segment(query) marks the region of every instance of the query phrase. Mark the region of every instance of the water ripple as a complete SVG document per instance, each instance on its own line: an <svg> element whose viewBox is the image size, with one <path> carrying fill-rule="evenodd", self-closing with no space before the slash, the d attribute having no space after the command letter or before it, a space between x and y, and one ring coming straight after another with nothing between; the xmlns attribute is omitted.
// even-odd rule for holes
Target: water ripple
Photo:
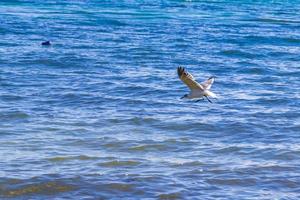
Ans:
<svg viewBox="0 0 300 200"><path fill-rule="evenodd" d="M28 0L11 1L5 0L0 2L0 66L0 136L0 199L69 199L75 197L82 199L299 199L299 140L300 117L299 60L300 46L299 3L294 1L246 1L240 2L223 0L209 1L133 1L76 1ZM189 91L177 78L176 69L180 65L185 66L200 82L213 75L217 77L212 89L220 97L211 104L204 100L200 102L186 101L179 99ZM40 45L44 40L50 40L53 45L46 47Z"/></svg>

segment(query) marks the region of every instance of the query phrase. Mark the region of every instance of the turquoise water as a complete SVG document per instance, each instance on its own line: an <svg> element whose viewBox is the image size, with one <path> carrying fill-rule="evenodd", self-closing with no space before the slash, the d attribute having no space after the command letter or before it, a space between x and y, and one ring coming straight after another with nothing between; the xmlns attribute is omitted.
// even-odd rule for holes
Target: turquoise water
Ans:
<svg viewBox="0 0 300 200"><path fill-rule="evenodd" d="M0 176L0 199L210 199L300 199L300 34L300 1L170 1L142 1L134 0L114 1L44 0L27 0L11 1L0 1ZM189 91L177 78L176 67L183 64L200 82L213 75L217 77L212 89L220 98L213 103L185 101L179 98ZM51 40L52 46L41 46L41 42Z"/></svg>

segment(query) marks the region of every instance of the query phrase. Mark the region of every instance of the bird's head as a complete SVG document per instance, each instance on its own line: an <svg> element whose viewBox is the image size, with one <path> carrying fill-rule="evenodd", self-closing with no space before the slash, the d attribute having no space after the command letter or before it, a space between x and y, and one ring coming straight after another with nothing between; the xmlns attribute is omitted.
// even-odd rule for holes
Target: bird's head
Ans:
<svg viewBox="0 0 300 200"><path fill-rule="evenodd" d="M188 94L185 94L185 95L180 98L183 99L188 98Z"/></svg>

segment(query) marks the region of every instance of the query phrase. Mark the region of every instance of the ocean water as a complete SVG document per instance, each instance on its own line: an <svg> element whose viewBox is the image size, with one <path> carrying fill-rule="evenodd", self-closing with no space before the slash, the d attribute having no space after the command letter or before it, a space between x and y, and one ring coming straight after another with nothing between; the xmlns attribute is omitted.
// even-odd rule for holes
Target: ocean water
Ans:
<svg viewBox="0 0 300 200"><path fill-rule="evenodd" d="M150 1L136 0L85 0L1 0L0 6L0 199L34 200L47 199L194 199L300 199L300 1L244 1L224 0L204 1L154 0ZM180 65L185 66L200 82L212 75L217 77L211 90L219 96L211 105L208 101L193 102L179 99L189 91L177 77L176 68ZM41 46L41 42L51 40L52 46Z"/></svg>

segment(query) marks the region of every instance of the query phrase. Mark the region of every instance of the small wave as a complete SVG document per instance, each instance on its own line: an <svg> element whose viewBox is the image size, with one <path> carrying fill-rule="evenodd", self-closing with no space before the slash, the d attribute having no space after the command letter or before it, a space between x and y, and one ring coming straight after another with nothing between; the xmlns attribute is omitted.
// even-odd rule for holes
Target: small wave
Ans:
<svg viewBox="0 0 300 200"><path fill-rule="evenodd" d="M27 195L41 194L46 195L52 195L64 192L67 192L75 189L76 188L72 185L70 185L60 182L56 181L50 182L52 181L49 182L33 184L29 184L24 186L23 185L19 187L15 188L5 188L1 187L0 191L0 195L8 197L15 197Z"/></svg>
<svg viewBox="0 0 300 200"><path fill-rule="evenodd" d="M257 172L263 172L261 173L270 172L274 172L278 173L283 172L296 170L297 168L298 167L284 166L273 164L258 164L253 167L252 168Z"/></svg>
<svg viewBox="0 0 300 200"><path fill-rule="evenodd" d="M125 167L136 166L141 164L141 162L137 161L131 161L133 160L125 161L114 160L114 161L105 162L97 164L99 165L97 166L110 167Z"/></svg>
<svg viewBox="0 0 300 200"><path fill-rule="evenodd" d="M148 124L152 124L160 122L160 120L158 119L148 117L144 118L146 117L135 117L131 118L124 119L123 117L123 119L117 118L110 118L107 120L111 123L116 124L123 124L123 123L125 124L130 123L136 125Z"/></svg>
<svg viewBox="0 0 300 200"><path fill-rule="evenodd" d="M107 189L120 191L123 192L128 192L133 191L134 187L134 185L133 184L121 183L108 183L110 184L106 184L103 186L108 188Z"/></svg>
<svg viewBox="0 0 300 200"><path fill-rule="evenodd" d="M238 50L223 50L225 51L221 51L220 54L221 54L232 57L236 57L249 58L249 59L252 58L257 58L263 56L260 54L255 54L251 53Z"/></svg>
<svg viewBox="0 0 300 200"><path fill-rule="evenodd" d="M215 150L216 153L225 154L234 153L238 152L242 150L242 148L237 146L228 146L230 147L226 147L219 149Z"/></svg>
<svg viewBox="0 0 300 200"><path fill-rule="evenodd" d="M18 101L24 99L24 97L23 96L11 95L2 95L0 96L3 101L6 101L11 102L9 101L13 102Z"/></svg>
<svg viewBox="0 0 300 200"><path fill-rule="evenodd" d="M167 149L167 146L163 144L144 144L146 145L142 145L131 147L128 149L131 151L156 151L154 150L158 151L162 151Z"/></svg>
<svg viewBox="0 0 300 200"><path fill-rule="evenodd" d="M1 113L0 115L0 119L3 120L21 120L26 119L30 117L30 115L26 114L28 113L17 111L12 111L14 112L9 112Z"/></svg>
<svg viewBox="0 0 300 200"><path fill-rule="evenodd" d="M180 192L176 192L174 193L162 194L158 195L158 199L161 200L169 200L182 199L182 196Z"/></svg>
<svg viewBox="0 0 300 200"><path fill-rule="evenodd" d="M217 185L238 186L242 186L240 187L247 186L253 186L257 184L257 179L248 178L238 179L227 179L211 178L213 179L209 179L206 181L210 184Z"/></svg>
<svg viewBox="0 0 300 200"><path fill-rule="evenodd" d="M173 165L171 166L178 167L198 167L203 166L204 163L197 161L188 161L184 162L174 162L170 163Z"/></svg>
<svg viewBox="0 0 300 200"><path fill-rule="evenodd" d="M52 162L61 162L71 160L93 160L98 158L96 157L92 157L84 155L81 155L79 156L62 157L57 157L49 158L48 160Z"/></svg>
<svg viewBox="0 0 300 200"><path fill-rule="evenodd" d="M245 21L261 22L263 22L277 24L299 24L300 22L300 21L294 20L279 19L271 18L254 18L256 19L244 20Z"/></svg>
<svg viewBox="0 0 300 200"><path fill-rule="evenodd" d="M278 46L287 46L292 45L290 46L297 45L300 43L300 38L288 37L284 37L266 36L246 36L243 38L247 41L252 43L253 44L257 44L259 43L260 45L265 44L270 44Z"/></svg>
<svg viewBox="0 0 300 200"><path fill-rule="evenodd" d="M259 67L248 67L246 68L239 68L237 71L238 73L247 74L262 75L267 74L271 74L271 73L268 69Z"/></svg>
<svg viewBox="0 0 300 200"><path fill-rule="evenodd" d="M235 95L235 99L236 98L240 100L250 100L248 101L253 100L257 100L261 97L252 94L240 93L236 93Z"/></svg>

